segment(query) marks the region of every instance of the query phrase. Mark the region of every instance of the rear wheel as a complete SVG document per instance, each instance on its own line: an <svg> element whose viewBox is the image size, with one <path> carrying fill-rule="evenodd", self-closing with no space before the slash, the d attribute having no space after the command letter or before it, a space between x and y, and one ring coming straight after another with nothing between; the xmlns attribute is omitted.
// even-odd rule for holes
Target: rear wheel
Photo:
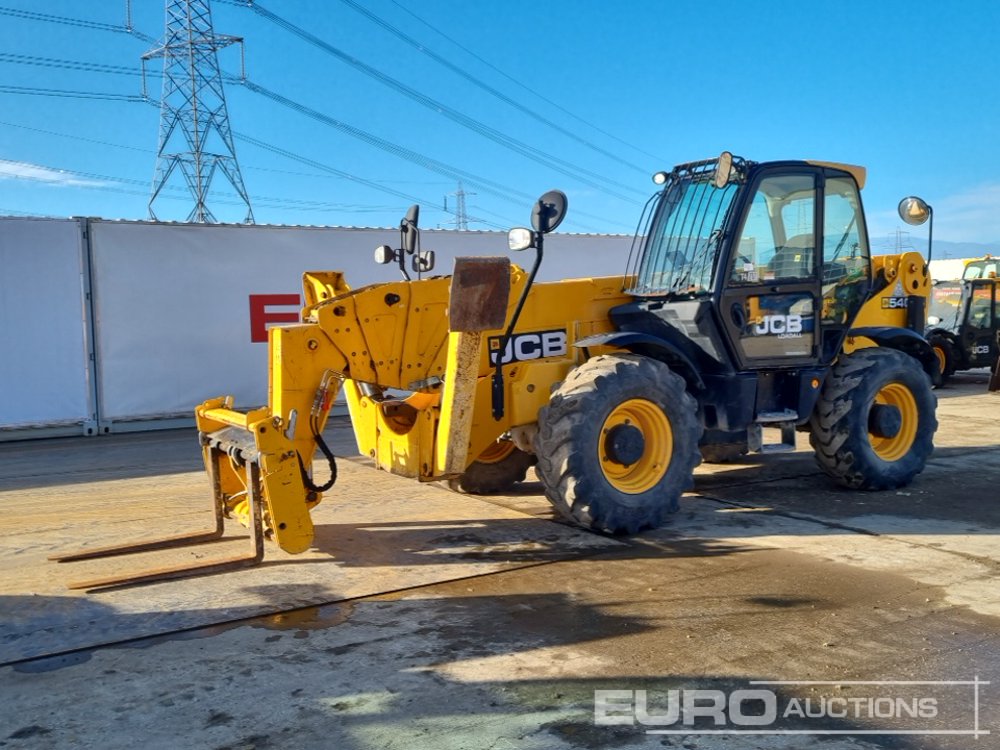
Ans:
<svg viewBox="0 0 1000 750"><path fill-rule="evenodd" d="M572 371L539 414L539 433L537 437L538 473L550 502L564 515L586 527L609 533L633 534L662 524L667 514L677 510L680 495L693 484L693 468L700 462L698 443L702 429L696 415L696 401L686 392L684 380L663 363L636 354L596 356Z"/></svg>
<svg viewBox="0 0 1000 750"><path fill-rule="evenodd" d="M947 381L954 373L956 368L954 348L950 340L944 336L937 334L930 337L929 342L937 358L941 375L941 385L944 385Z"/></svg>
<svg viewBox="0 0 1000 750"><path fill-rule="evenodd" d="M907 485L923 470L927 459L933 451L933 436L938 424L935 415L936 401L929 379L918 362L902 352L883 348L866 348L841 357L827 379L810 421L810 441L820 468L842 485L855 489L878 490L891 489Z"/></svg>
<svg viewBox="0 0 1000 750"><path fill-rule="evenodd" d="M525 479L527 470L536 461L534 456L517 448L511 440L502 438L485 450L466 470L460 477L448 481L450 489L472 494L489 494L507 491L515 484Z"/></svg>

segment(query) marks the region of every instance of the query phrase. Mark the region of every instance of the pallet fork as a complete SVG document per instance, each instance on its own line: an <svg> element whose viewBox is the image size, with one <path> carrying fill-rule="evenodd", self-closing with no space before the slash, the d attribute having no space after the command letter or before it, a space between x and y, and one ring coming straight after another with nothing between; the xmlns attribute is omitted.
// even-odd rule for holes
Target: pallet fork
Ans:
<svg viewBox="0 0 1000 750"><path fill-rule="evenodd" d="M264 535L262 519L262 501L259 463L247 460L245 468L250 538L250 554L237 555L199 563L148 569L129 575L119 575L69 582L68 588L74 590L106 589L227 571L253 566L261 562L264 554ZM222 494L217 461L210 453L220 451L206 442L203 449L206 453L206 462L213 488L214 528L207 531L182 534L153 540L88 549L49 556L49 560L62 563L129 555L143 552L178 548L223 540L224 520L230 514Z"/></svg>

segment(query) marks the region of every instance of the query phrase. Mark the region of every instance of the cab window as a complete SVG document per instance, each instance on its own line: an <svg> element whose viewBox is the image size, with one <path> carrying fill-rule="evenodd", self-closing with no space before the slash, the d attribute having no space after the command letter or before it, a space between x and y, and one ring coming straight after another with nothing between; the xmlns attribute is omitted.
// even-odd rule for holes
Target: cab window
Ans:
<svg viewBox="0 0 1000 750"><path fill-rule="evenodd" d="M973 328L982 329L989 329L993 326L992 315L993 287L979 284L973 288L970 300L969 315L969 323Z"/></svg>
<svg viewBox="0 0 1000 750"><path fill-rule="evenodd" d="M730 277L733 283L749 283L808 280L813 278L815 270L815 208L816 196L815 181L813 175L782 175L764 178L756 191L740 234L740 240Z"/></svg>
<svg viewBox="0 0 1000 750"><path fill-rule="evenodd" d="M861 305L869 287L869 251L858 189L853 179L846 177L831 177L825 181L822 284L823 288L823 320L828 323L844 323Z"/></svg>

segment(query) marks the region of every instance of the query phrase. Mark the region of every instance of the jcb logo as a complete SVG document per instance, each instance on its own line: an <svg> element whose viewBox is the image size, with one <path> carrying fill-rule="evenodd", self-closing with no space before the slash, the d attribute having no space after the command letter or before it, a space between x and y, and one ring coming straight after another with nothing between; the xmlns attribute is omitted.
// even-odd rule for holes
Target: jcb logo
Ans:
<svg viewBox="0 0 1000 750"><path fill-rule="evenodd" d="M977 345L972 347L971 348L971 354L976 355L989 354L990 350L989 345Z"/></svg>
<svg viewBox="0 0 1000 750"><path fill-rule="evenodd" d="M797 314L789 315L771 315L763 316L761 320L756 325L753 332L758 335L768 335L772 334L781 335L792 334L790 335L801 334L802 330L802 316Z"/></svg>
<svg viewBox="0 0 1000 750"><path fill-rule="evenodd" d="M547 357L561 356L567 353L567 335L565 329L548 331L517 334L512 336L503 353L501 363L505 364L514 361L524 361ZM502 337L489 337L490 364L496 364Z"/></svg>
<svg viewBox="0 0 1000 750"><path fill-rule="evenodd" d="M886 297L882 298L881 305L883 309L906 309L908 306L908 297L900 297L894 296L892 297Z"/></svg>

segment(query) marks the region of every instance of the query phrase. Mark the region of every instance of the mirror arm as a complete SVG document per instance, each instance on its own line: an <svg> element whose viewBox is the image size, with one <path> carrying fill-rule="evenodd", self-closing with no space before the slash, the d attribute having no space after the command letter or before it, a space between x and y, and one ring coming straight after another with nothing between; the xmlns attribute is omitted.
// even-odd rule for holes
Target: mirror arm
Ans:
<svg viewBox="0 0 1000 750"><path fill-rule="evenodd" d="M928 206L929 212L928 244L927 255L928 268L932 258L933 220L934 211L932 207Z"/></svg>
<svg viewBox="0 0 1000 750"><path fill-rule="evenodd" d="M536 235L536 258L511 319L499 343L494 373L492 377L492 415L497 422L503 418L505 411L504 379L502 370L504 353L512 337L513 331L517 323L543 258L544 235L540 231Z"/></svg>

